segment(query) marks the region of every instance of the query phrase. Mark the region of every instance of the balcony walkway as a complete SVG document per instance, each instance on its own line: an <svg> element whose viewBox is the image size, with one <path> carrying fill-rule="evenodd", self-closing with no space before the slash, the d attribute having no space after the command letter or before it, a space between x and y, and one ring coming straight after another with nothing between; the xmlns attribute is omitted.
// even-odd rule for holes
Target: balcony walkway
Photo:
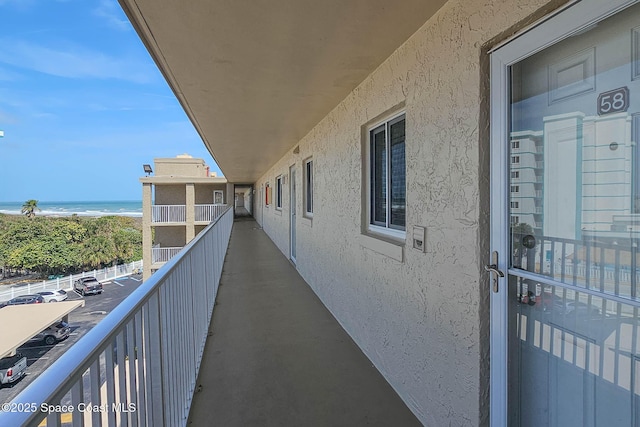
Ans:
<svg viewBox="0 0 640 427"><path fill-rule="evenodd" d="M202 389L194 395L189 421L192 426L407 426L421 425L393 390L332 316L289 262L254 221L245 219L234 223L214 313L212 327L213 334L206 344L198 382Z"/></svg>

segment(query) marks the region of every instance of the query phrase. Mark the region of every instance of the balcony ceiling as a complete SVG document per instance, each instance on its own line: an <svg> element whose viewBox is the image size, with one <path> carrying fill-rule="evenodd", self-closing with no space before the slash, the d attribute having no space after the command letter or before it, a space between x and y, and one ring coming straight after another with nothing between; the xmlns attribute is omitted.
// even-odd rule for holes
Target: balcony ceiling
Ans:
<svg viewBox="0 0 640 427"><path fill-rule="evenodd" d="M230 182L253 183L289 150L431 16L444 4L446 0L405 0L398 2L375 0L269 0L238 1L226 0L119 0L122 6L211 153Z"/></svg>

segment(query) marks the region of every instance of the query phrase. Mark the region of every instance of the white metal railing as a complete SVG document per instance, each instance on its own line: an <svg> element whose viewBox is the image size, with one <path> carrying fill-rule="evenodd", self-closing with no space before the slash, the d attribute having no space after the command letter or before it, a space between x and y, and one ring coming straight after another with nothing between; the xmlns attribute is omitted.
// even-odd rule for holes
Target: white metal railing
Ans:
<svg viewBox="0 0 640 427"><path fill-rule="evenodd" d="M203 221L210 222L214 220L226 209L227 205L223 204L201 204L199 205L195 205L195 221Z"/></svg>
<svg viewBox="0 0 640 427"><path fill-rule="evenodd" d="M233 222L233 210L228 208L223 215L201 232L182 251L147 280L19 394L7 407L20 409L12 412L0 412L0 426L38 425L46 417L48 427L61 426L61 411L71 414L73 425L186 426L199 369Z"/></svg>
<svg viewBox="0 0 640 427"><path fill-rule="evenodd" d="M184 247L152 247L152 263L156 263L167 262L181 251Z"/></svg>
<svg viewBox="0 0 640 427"><path fill-rule="evenodd" d="M89 276L96 277L97 280L102 281L110 280L129 275L142 271L142 259L131 263L119 265L98 270L86 271L81 273L55 279L21 285L5 285L0 288L0 303L21 295L25 295L47 290L54 290L63 289L68 290L73 288L73 282L79 278Z"/></svg>
<svg viewBox="0 0 640 427"><path fill-rule="evenodd" d="M166 223L170 222L175 223L182 223L186 222L186 205L152 205L152 223Z"/></svg>

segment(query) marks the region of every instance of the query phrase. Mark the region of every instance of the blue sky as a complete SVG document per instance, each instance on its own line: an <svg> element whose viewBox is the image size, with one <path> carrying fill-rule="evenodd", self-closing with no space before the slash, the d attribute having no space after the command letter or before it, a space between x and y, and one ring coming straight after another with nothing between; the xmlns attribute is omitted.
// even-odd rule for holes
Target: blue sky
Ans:
<svg viewBox="0 0 640 427"><path fill-rule="evenodd" d="M202 159L220 174L218 168L125 16L116 0L0 0L0 130L4 130L4 138L0 138L0 201L23 201L31 199L47 201L141 200L141 185L138 180L143 174L142 163L152 164L155 157L172 157L185 152Z"/></svg>

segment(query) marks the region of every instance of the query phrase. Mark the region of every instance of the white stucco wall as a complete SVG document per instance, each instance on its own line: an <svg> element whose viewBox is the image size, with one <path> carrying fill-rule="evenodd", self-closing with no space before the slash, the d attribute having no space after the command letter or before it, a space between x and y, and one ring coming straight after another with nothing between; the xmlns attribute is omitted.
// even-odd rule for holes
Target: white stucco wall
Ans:
<svg viewBox="0 0 640 427"><path fill-rule="evenodd" d="M450 1L429 21L299 142L299 154L291 151L255 184L257 189L269 182L275 194L275 176L289 173L289 165L297 165L297 268L315 292L423 423L430 426L486 424L488 411L488 281L482 269L488 255L488 113L480 110L488 95L488 77L481 65L483 45L512 27L523 27L525 20L549 2L510 0L462 1ZM380 114L404 102L406 114L407 231L415 224L427 227L426 254L413 250L407 242L402 263L360 245L362 198L362 127ZM261 225L284 254L289 255L289 181L283 188L283 211L279 214L273 203L269 208L259 207L263 214ZM302 161L311 155L314 161L314 216L312 222L302 217Z"/></svg>

